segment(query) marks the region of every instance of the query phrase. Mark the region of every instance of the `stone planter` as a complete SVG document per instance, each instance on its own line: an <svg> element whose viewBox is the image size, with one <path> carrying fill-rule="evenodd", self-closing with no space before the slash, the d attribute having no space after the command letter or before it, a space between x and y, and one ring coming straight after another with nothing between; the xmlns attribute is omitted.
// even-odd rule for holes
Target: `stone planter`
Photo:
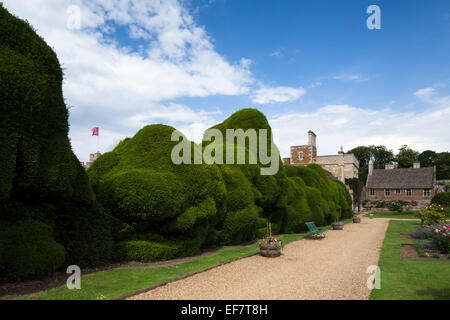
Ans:
<svg viewBox="0 0 450 320"><path fill-rule="evenodd" d="M343 230L344 225L342 224L334 224L336 223L332 224L333 230Z"/></svg>
<svg viewBox="0 0 450 320"><path fill-rule="evenodd" d="M353 223L360 223L361 222L360 217L353 217Z"/></svg>
<svg viewBox="0 0 450 320"><path fill-rule="evenodd" d="M278 241L274 242L268 242L270 243L262 242L260 245L260 255L266 257L277 257L281 255L281 241Z"/></svg>

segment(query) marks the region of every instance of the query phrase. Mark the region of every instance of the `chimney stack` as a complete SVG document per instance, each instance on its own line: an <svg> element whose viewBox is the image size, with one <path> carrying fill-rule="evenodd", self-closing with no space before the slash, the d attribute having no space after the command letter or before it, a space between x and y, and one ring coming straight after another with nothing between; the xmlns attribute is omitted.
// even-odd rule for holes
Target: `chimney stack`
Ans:
<svg viewBox="0 0 450 320"><path fill-rule="evenodd" d="M368 169L368 176L371 176L373 172L374 168L374 163L373 158L370 158Z"/></svg>
<svg viewBox="0 0 450 320"><path fill-rule="evenodd" d="M316 147L316 135L313 131L309 130L308 133L308 145L312 145L312 146Z"/></svg>
<svg viewBox="0 0 450 320"><path fill-rule="evenodd" d="M413 168L420 168L421 167L420 162L414 162L413 164Z"/></svg>

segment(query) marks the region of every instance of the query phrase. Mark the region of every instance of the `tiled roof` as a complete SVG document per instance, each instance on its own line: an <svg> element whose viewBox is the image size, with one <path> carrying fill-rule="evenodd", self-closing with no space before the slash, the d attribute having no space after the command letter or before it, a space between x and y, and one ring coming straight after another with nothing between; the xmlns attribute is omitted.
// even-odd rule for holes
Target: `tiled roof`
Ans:
<svg viewBox="0 0 450 320"><path fill-rule="evenodd" d="M402 189L416 189L434 188L434 167L427 167L425 168L390 169L389 170L379 169L375 169L370 177L368 177L367 187L375 189L379 188Z"/></svg>

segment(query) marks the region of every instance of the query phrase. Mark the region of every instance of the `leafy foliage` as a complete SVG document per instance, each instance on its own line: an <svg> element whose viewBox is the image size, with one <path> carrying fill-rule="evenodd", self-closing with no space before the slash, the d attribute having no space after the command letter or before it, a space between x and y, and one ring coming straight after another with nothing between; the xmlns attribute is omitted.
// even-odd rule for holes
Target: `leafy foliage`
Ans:
<svg viewBox="0 0 450 320"><path fill-rule="evenodd" d="M421 165L421 167L431 167L435 165L435 162L437 158L437 153L431 150L427 150L419 154L418 159Z"/></svg>
<svg viewBox="0 0 450 320"><path fill-rule="evenodd" d="M62 245L53 240L51 229L48 225L38 221L28 219L0 225L0 281L14 281L27 279L38 276L48 276L62 266L65 260L65 251Z"/></svg>
<svg viewBox="0 0 450 320"><path fill-rule="evenodd" d="M450 192L442 192L434 195L431 201L432 204L439 205L447 207L450 207Z"/></svg>
<svg viewBox="0 0 450 320"><path fill-rule="evenodd" d="M178 141L170 141L174 128L161 125L152 125L142 128L134 137L123 140L114 150L99 157L89 169L88 173L98 199L119 222L117 235L119 259L139 259L143 261L193 254L201 248L213 245L229 245L249 241L263 235L267 221L271 223L274 233L304 231L304 222L313 219L318 226L334 221L336 217L352 217L351 198L345 186L340 182L330 180L320 166L312 165L307 168L284 168L279 158L280 168L277 174L270 176L262 176L259 158L256 164L195 164L173 164L170 153ZM215 126L226 138L226 129L266 129L270 133L271 129L264 115L255 109L244 109L235 113L223 122ZM191 161L212 142L206 142L199 146L187 141L191 148ZM162 256L156 243L170 247L168 256ZM236 142L222 147L243 148L249 153L248 145L240 146ZM285 170L299 170L289 178Z"/></svg>
<svg viewBox="0 0 450 320"><path fill-rule="evenodd" d="M171 160L171 152L177 142L171 140L172 133L175 129L162 125L151 125L143 128L133 138L125 139L114 150L99 157L88 170L95 192L102 203L120 223L119 231L116 235L126 253L120 258L127 259L137 256L145 257L145 261L152 261L161 255L153 244L132 241L146 241L164 243L170 243L177 250L172 250L171 257L187 255L194 253L203 246L217 242L216 223L223 222L226 202L226 188L219 168L214 165L193 165L185 164L175 165ZM126 252L127 248L135 253ZM149 257L153 251L155 257Z"/></svg>
<svg viewBox="0 0 450 320"><path fill-rule="evenodd" d="M402 145L402 146L399 150L399 152L396 157L396 160L398 163L399 168L410 168L413 166L414 162L418 161L419 154L420 153L410 148L406 145Z"/></svg>
<svg viewBox="0 0 450 320"><path fill-rule="evenodd" d="M437 158L435 161L435 163L437 171L437 179L450 179L450 152L443 152L437 154Z"/></svg>
<svg viewBox="0 0 450 320"><path fill-rule="evenodd" d="M372 155L374 158L374 169L383 169L387 163L391 163L394 159L394 154L392 150L388 150L385 146L376 146L372 145L370 146L360 146L355 148L348 151L348 153L353 153L359 162L359 179L362 185L365 185L367 179L369 162Z"/></svg>
<svg viewBox="0 0 450 320"><path fill-rule="evenodd" d="M41 232L45 239L26 238L26 242L33 242L33 254L23 255L24 265L40 262L28 273L1 264L2 272L10 272L5 277L13 276L22 277L47 273L60 266L62 261L83 266L103 264L113 259L137 259L143 261L152 261L193 254L203 247L220 244L230 244L254 239L267 220L271 222L274 233L301 231L305 219L314 219L318 225L333 221L335 217L348 216L351 211L350 197L343 184L328 179L321 167L311 166L289 178L278 156L279 171L273 176L261 176L262 163L247 165L175 165L171 160L171 152L178 141L170 141L174 128L162 125L146 126L133 137L122 140L114 150L103 155L90 167L87 175L72 151L68 137L68 112L62 94L62 71L55 53L34 31L27 23L11 15L0 4L0 99L2 115L0 119L0 160L2 164L0 175L0 225L13 225L19 221L42 221L51 229ZM265 116L256 109L242 109L214 127L225 135L226 129L266 129L271 140L271 129ZM30 223L25 227L16 227L4 232L13 238L22 236L25 229L42 228ZM194 159L208 144L200 146L186 140L191 149L190 160ZM268 143L269 154L278 150ZM249 148L233 143L232 148ZM50 265L41 264L45 259Z"/></svg>
<svg viewBox="0 0 450 320"><path fill-rule="evenodd" d="M423 225L433 225L438 224L445 221L445 215L443 212L443 208L440 207L435 205L432 205L427 208L419 211L417 215L421 221L422 226Z"/></svg>
<svg viewBox="0 0 450 320"><path fill-rule="evenodd" d="M363 206L368 209L375 208L387 208L391 211L395 211L399 213L402 212L405 206L416 206L418 202L414 201L394 200L367 200L367 199L363 202Z"/></svg>
<svg viewBox="0 0 450 320"><path fill-rule="evenodd" d="M22 255L24 265L49 258L49 254L61 257L53 239L65 247L66 255L66 262L72 262L82 266L103 263L109 261L112 245L111 232L106 213L99 208L85 171L72 151L68 137L68 111L64 102L62 91L63 73L55 53L35 32L28 23L13 16L0 3L0 84L0 160L2 167L0 174L0 225L31 219L43 221L52 227L52 231L46 233L50 237L45 241L38 241L33 247L35 251L27 257ZM31 268L31 273L36 275L46 273L35 271ZM14 231L21 232L25 228L13 228ZM19 277L26 275L22 272L18 272Z"/></svg>

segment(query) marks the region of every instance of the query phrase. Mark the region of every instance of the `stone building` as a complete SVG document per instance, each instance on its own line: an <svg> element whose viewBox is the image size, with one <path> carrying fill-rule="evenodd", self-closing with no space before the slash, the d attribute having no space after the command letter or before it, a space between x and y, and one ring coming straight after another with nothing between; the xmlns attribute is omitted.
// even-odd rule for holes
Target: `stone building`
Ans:
<svg viewBox="0 0 450 320"><path fill-rule="evenodd" d="M89 158L89 162L80 162L82 166L86 169L88 169L97 158L101 156L101 154L98 150L96 153L91 153Z"/></svg>
<svg viewBox="0 0 450 320"><path fill-rule="evenodd" d="M342 145L337 155L328 155L318 156L317 153L316 140L317 136L313 131L309 130L308 133L308 144L306 145L291 146L290 150L291 158L283 158L284 165L307 165L313 163L320 165L324 169L332 174L336 178L345 183L345 179L358 178L359 161L357 159L353 154L344 153Z"/></svg>
<svg viewBox="0 0 450 320"><path fill-rule="evenodd" d="M413 201L417 202L418 207L422 207L429 204L436 191L436 167L427 167L421 168L419 163L414 163L413 168L407 168L395 169L390 164L386 165L385 169L374 169L372 159L369 164L369 171L366 186L366 200L394 200Z"/></svg>

